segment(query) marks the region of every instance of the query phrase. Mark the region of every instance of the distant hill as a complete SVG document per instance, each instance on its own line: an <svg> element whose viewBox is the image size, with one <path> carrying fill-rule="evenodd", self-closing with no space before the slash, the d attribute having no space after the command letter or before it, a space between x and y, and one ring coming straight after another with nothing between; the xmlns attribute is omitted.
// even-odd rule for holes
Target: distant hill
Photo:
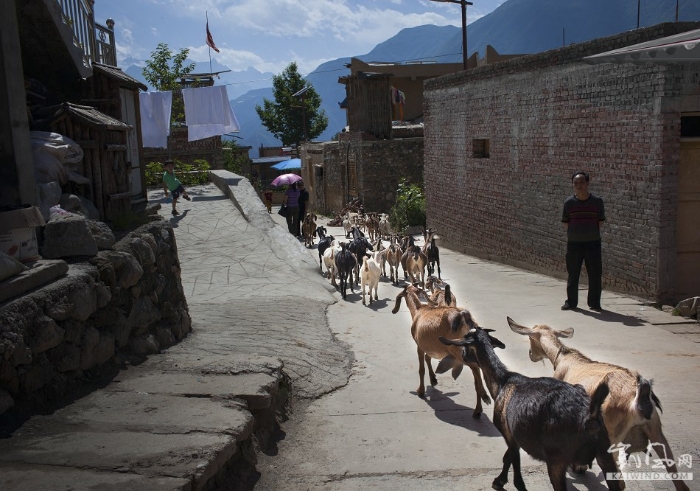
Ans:
<svg viewBox="0 0 700 491"><path fill-rule="evenodd" d="M527 54L545 51L637 28L637 2L630 0L508 0L489 14L468 25L468 54L478 51L482 57L488 43L502 54ZM462 61L462 33L460 27L425 25L419 27L404 29L391 38L379 44L368 53L356 57L366 61L400 62L432 60L442 64ZM263 98L272 99L272 74L249 70L223 74L216 84L227 84L232 106L242 128L237 143L255 148L262 146L275 146L281 144L261 125L254 106L263 104ZM306 77L322 98L322 108L328 117L330 126L319 136L318 141L328 141L346 125L346 114L338 105L345 97L345 86L338 83L338 78L350 74L345 65L351 61L349 57L323 63ZM675 17L676 0L641 1L640 27L673 21ZM700 21L700 0L680 0L679 21ZM130 65L126 72L142 81L141 69ZM197 64L197 72L209 72L209 62ZM211 67L215 71L228 69L214 60ZM250 157L257 157L257 152L253 151Z"/></svg>
<svg viewBox="0 0 700 491"><path fill-rule="evenodd" d="M508 0L492 12L467 26L468 54L478 51L483 57L487 43L491 45L501 54L525 54L541 52L567 45L623 32L637 27L637 2L628 0L526 0ZM369 53L356 56L365 61L403 62L414 60L433 60L440 63L461 62L462 31L459 27L425 25L400 31L397 35L379 44ZM319 141L329 140L346 125L345 111L337 106L345 98L344 85L337 83L338 78L350 73L344 65L351 59L343 58L325 63L306 77L323 99L322 107L329 118L329 128L319 137ZM676 0L641 1L640 28L675 20ZM236 111L237 116L258 125L255 133L267 136L259 142L245 142L253 146L271 146L279 144L260 124L254 109L255 104L262 104L262 95L255 103L248 101L255 118L248 118ZM700 1L680 1L679 21L700 21Z"/></svg>

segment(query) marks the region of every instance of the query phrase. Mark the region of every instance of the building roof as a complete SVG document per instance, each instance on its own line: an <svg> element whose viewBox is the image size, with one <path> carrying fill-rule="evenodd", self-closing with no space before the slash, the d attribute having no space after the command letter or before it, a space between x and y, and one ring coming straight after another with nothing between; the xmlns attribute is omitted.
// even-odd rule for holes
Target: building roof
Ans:
<svg viewBox="0 0 700 491"><path fill-rule="evenodd" d="M66 102L58 105L43 108L37 112L37 119L41 119L41 123L49 123L57 120L64 116L68 115L77 120L85 124L102 127L109 130L126 131L132 129L132 126L124 123L105 114L90 106L84 106Z"/></svg>
<svg viewBox="0 0 700 491"><path fill-rule="evenodd" d="M123 72L120 68L93 62L93 71L105 74L105 75L116 80L120 83L120 86L131 88L137 88L145 91L149 90L147 86L138 80Z"/></svg>
<svg viewBox="0 0 700 491"><path fill-rule="evenodd" d="M252 165L269 164L274 164L288 160L292 158L289 156L271 156L269 157L263 157L250 160Z"/></svg>
<svg viewBox="0 0 700 491"><path fill-rule="evenodd" d="M700 61L700 29L689 31L649 41L636 44L586 57L583 60L590 64L609 63L628 63L643 64L648 62L655 63L683 63Z"/></svg>

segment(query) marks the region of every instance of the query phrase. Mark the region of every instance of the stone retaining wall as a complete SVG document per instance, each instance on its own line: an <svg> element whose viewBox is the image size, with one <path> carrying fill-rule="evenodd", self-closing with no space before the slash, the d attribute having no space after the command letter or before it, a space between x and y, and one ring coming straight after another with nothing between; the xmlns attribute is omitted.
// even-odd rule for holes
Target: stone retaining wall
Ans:
<svg viewBox="0 0 700 491"><path fill-rule="evenodd" d="M117 362L129 356L141 357L159 352L183 339L191 329L191 322L180 279L180 268L173 229L164 222L156 222L139 228L114 245L113 249L101 251L92 259L70 265L67 275L28 294L0 305L0 414L19 402L41 402L46 399L63 395L72 384L80 384L83 377L91 370L111 362Z"/></svg>

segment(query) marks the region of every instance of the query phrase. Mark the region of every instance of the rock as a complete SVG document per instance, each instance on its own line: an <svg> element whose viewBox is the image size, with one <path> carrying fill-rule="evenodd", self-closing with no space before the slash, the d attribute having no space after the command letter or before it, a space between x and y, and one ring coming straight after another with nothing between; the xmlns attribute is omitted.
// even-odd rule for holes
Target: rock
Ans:
<svg viewBox="0 0 700 491"><path fill-rule="evenodd" d="M84 213L88 219L97 220L99 219L99 212L93 202L86 198L82 196L78 196L81 202Z"/></svg>
<svg viewBox="0 0 700 491"><path fill-rule="evenodd" d="M99 250L111 249L116 241L115 237L111 229L103 222L96 220L88 220L87 222L90 230Z"/></svg>
<svg viewBox="0 0 700 491"><path fill-rule="evenodd" d="M80 370L86 370L91 368L97 364L94 354L95 348L97 347L100 340L100 334L98 330L90 326L85 329L81 345L80 354Z"/></svg>
<svg viewBox="0 0 700 491"><path fill-rule="evenodd" d="M6 411L14 406L14 400L10 394L7 391L0 389L0 415Z"/></svg>
<svg viewBox="0 0 700 491"><path fill-rule="evenodd" d="M96 287L97 305L98 309L104 308L110 301L112 297L111 293L110 288L99 282Z"/></svg>
<svg viewBox="0 0 700 491"><path fill-rule="evenodd" d="M133 353L139 356L144 356L152 354L157 354L160 350L159 344L155 337L151 333L146 335L137 337L131 339L129 344L131 349Z"/></svg>
<svg viewBox="0 0 700 491"><path fill-rule="evenodd" d="M161 319L161 312L156 308L148 297L144 297L134 300L131 311L127 319L129 323L134 329L137 332L141 330L147 329L150 324Z"/></svg>
<svg viewBox="0 0 700 491"><path fill-rule="evenodd" d="M82 214L82 204L78 196L71 194L62 194L59 203L62 209L72 213L78 213Z"/></svg>
<svg viewBox="0 0 700 491"><path fill-rule="evenodd" d="M172 332L168 329L164 327L159 326L156 330L156 334L158 342L161 347L166 348L176 344L176 339Z"/></svg>
<svg viewBox="0 0 700 491"><path fill-rule="evenodd" d="M65 331L57 325L54 320L47 316L43 316L36 319L34 323L33 329L28 340L28 344L31 349L33 354L38 354L46 351L59 345L63 339Z"/></svg>
<svg viewBox="0 0 700 491"><path fill-rule="evenodd" d="M68 297L69 302L74 305L70 315L73 319L81 321L87 320L97 309L97 295L94 286L86 284L82 287L72 291Z"/></svg>
<svg viewBox="0 0 700 491"><path fill-rule="evenodd" d="M45 258L52 259L56 259L75 256L93 256L97 254L98 250L97 245L91 233L86 219L79 215L72 214L70 215L58 216L48 222L45 227L44 232L44 242L41 253Z"/></svg>
<svg viewBox="0 0 700 491"><path fill-rule="evenodd" d="M675 310L679 313L677 314L686 317L697 317L700 306L700 297L692 297L682 301L676 305Z"/></svg>
<svg viewBox="0 0 700 491"><path fill-rule="evenodd" d="M154 251L149 244L149 243L138 237L130 241L129 244L130 248L133 250L135 255L138 256L140 264L143 266L154 264L156 261L156 257Z"/></svg>
<svg viewBox="0 0 700 491"><path fill-rule="evenodd" d="M15 348L11 355L10 360L13 366L24 365L31 363L32 359L32 354L30 349L25 344L23 340L19 340L15 345Z"/></svg>
<svg viewBox="0 0 700 491"><path fill-rule="evenodd" d="M122 253L124 256L124 263L118 268L116 268L117 284L120 288L129 288L137 284L137 283L141 278L143 274L143 269L135 257L127 253Z"/></svg>
<svg viewBox="0 0 700 491"><path fill-rule="evenodd" d="M55 371L62 373L77 370L80 366L81 355L80 350L77 346L69 343L64 343L47 352L47 357L54 367Z"/></svg>
<svg viewBox="0 0 700 491"><path fill-rule="evenodd" d="M110 332L101 332L97 346L93 349L93 359L96 365L100 365L105 363L115 355L115 336Z"/></svg>

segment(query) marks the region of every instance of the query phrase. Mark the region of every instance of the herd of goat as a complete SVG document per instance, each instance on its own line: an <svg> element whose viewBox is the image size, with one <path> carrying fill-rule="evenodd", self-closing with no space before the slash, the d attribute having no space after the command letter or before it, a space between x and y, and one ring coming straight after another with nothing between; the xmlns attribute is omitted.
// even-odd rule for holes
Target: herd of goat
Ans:
<svg viewBox="0 0 700 491"><path fill-rule="evenodd" d="M608 479L610 474L619 472L618 464L634 452L645 452L653 448L669 474L676 474L677 470L672 451L663 433L660 417L661 405L649 382L637 372L618 366L592 360L580 352L563 344L560 339L573 337L573 329L555 330L546 325L521 326L508 317L508 324L515 333L529 337L531 362L549 359L554 369L553 377L532 378L508 370L493 349L506 346L491 334L494 330L481 327L467 309L459 307L450 286L441 279L439 252L432 229L424 230L424 246L419 248L411 235L401 237L382 231L379 226L365 228L369 237L349 217L344 221L347 243L337 240L322 226L315 226L316 216L308 213L303 226L306 246L314 246L314 236L318 237L319 264L345 299L348 284L353 292L353 282L361 283L363 303L367 286L370 304L378 299L377 288L382 275L399 286L398 269L402 267L406 284L397 296L392 312L397 314L403 299L412 317L411 334L416 344L419 364L418 396L425 397L424 375L427 364L431 386L438 385L436 376L449 370L456 380L465 365L472 370L477 400L472 416L479 419L483 403L490 404L494 400L493 422L507 443L502 470L491 486L499 491L507 483L509 470L513 466L515 488L520 491L526 490L520 467L520 447L533 457L546 463L550 480L555 491L566 491L566 471L585 472L595 459L604 473L609 489L620 490L625 488L624 480ZM688 491L688 486L679 478L673 481L677 491ZM434 371L431 359L440 360Z"/></svg>

